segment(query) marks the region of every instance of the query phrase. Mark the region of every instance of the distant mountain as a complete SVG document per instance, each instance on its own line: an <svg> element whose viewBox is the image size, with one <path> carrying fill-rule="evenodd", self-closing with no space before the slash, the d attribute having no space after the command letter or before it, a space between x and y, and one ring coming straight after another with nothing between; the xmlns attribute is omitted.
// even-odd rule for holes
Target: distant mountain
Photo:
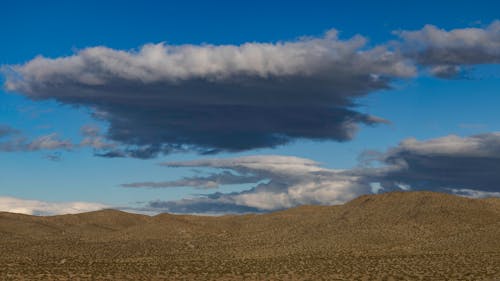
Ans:
<svg viewBox="0 0 500 281"><path fill-rule="evenodd" d="M304 206L274 213L254 215L230 215L217 217L161 214L153 217L110 210L70 215L43 217L6 213L0 213L0 263L0 279L13 279L70 280L74 278L112 280L122 279L141 280L379 280L500 280L500 198L470 199L447 194L428 192L395 192L362 196L343 205L333 206Z"/></svg>

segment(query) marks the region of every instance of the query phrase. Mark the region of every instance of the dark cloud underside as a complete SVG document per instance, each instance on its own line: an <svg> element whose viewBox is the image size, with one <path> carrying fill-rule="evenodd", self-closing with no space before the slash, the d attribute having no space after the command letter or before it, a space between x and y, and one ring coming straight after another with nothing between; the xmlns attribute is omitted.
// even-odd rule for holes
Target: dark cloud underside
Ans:
<svg viewBox="0 0 500 281"><path fill-rule="evenodd" d="M161 152L181 150L193 150L204 153L223 151L239 151L281 145L300 138L323 140L347 141L353 137L359 124L371 125L386 121L358 112L355 107L355 99L377 90L388 89L393 79L413 76L415 69L400 56L384 47L366 48L364 38L357 36L345 41L338 39L335 31L330 31L323 37L268 44L262 43L249 43L238 46L146 45L137 52L128 52L99 47L85 49L70 57L51 59L39 57L23 65L13 66L7 72L6 89L19 92L35 100L54 99L61 103L94 108L95 115L109 123L108 138L126 146L125 151L109 151L102 154L109 156L130 155L136 157L149 157Z"/></svg>
<svg viewBox="0 0 500 281"><path fill-rule="evenodd" d="M390 150L383 156L382 162L395 168L383 174L381 180L388 186L402 183L417 189L444 191L451 189L468 189L489 192L500 192L500 133L489 133L463 138L455 136L451 136L420 142L411 139L402 143L397 147Z"/></svg>
<svg viewBox="0 0 500 281"><path fill-rule="evenodd" d="M18 92L35 100L53 99L65 104L93 108L94 116L110 123L108 132L86 142L91 146L101 148L96 154L109 157L133 157L146 158L175 151L196 151L202 153L214 153L224 151L239 151L278 146L299 139L346 141L353 138L360 124L371 125L387 121L358 111L356 100L373 92L391 88L391 82L397 79L415 77L420 69L429 70L432 75L445 78L456 77L464 68L480 64L500 63L500 21L495 21L486 27L445 30L429 25L419 30L397 32L399 40L377 46L368 46L366 38L358 35L346 40L340 40L336 30L330 30L321 37L306 37L293 41L269 43L247 43L239 45L187 45L147 44L135 51L116 50L104 47L85 48L71 56L51 59L39 56L22 65L3 66L6 90Z"/></svg>

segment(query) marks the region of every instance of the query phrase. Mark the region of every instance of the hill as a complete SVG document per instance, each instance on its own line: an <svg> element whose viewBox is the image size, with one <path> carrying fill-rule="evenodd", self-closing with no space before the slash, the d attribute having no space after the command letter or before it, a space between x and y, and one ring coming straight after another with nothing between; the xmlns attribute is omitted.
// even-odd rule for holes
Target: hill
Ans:
<svg viewBox="0 0 500 281"><path fill-rule="evenodd" d="M362 196L343 205L333 206L304 206L274 213L254 215L237 215L214 217L162 214L153 217L110 210L70 215L43 217L6 213L0 213L0 265L0 279L70 280L75 278L98 280L359 280L500 280L500 198L471 199L445 194L429 192L394 192L382 194Z"/></svg>

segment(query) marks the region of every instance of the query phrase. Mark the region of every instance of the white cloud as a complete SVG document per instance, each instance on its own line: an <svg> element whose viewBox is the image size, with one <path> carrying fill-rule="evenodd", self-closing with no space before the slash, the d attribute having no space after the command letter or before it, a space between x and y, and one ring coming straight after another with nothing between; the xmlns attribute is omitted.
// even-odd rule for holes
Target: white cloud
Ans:
<svg viewBox="0 0 500 281"><path fill-rule="evenodd" d="M356 176L348 171L330 169L322 167L319 163L308 159L290 156L268 155L259 155L242 157L219 159L207 159L182 162L168 162L162 164L171 167L198 167L222 169L221 176L229 170L234 178L252 179L253 184L252 188L241 192L229 193L216 193L203 197L199 197L170 202L155 201L150 203L149 207L157 211L198 213L203 212L234 212L269 211L283 209L305 204L317 204L328 205L341 204L362 194L371 193L371 187L369 183L364 181L363 177ZM127 184L126 186L164 186L169 187L177 183L181 183L187 187L191 178L186 178L182 181L162 182L158 184L150 183ZM199 181L195 180L193 185L195 188ZM232 178L233 182L238 181Z"/></svg>
<svg viewBox="0 0 500 281"><path fill-rule="evenodd" d="M500 132L493 132L491 133L483 134L467 137L463 137L452 135L447 136L424 141L419 141L414 138L407 139L401 142L400 145L390 151L393 155L402 151L409 151L420 154L439 155L451 155L455 157L466 156L500 158L499 152L500 140Z"/></svg>
<svg viewBox="0 0 500 281"><path fill-rule="evenodd" d="M500 197L500 192L488 192L471 189L450 189L451 192L457 195L473 198L485 198L496 197Z"/></svg>
<svg viewBox="0 0 500 281"><path fill-rule="evenodd" d="M167 81L180 83L184 80L195 79L224 80L242 76L254 76L265 78L276 76L291 76L298 75L313 76L327 69L334 69L347 76L369 73L402 77L408 77L415 74L413 67L393 53L382 47L359 51L366 43L366 39L360 35L345 41L339 40L337 30L331 30L322 38L305 37L297 41L270 43L245 43L241 45L188 45L146 44L136 52L116 50L105 47L94 47L84 49L72 56L53 59L40 56L23 65L13 66L10 69L22 77L19 81L15 76L8 76L7 88L11 90L26 90L30 92L37 91L32 86L48 83L66 83L70 82L93 86L106 84L113 80L120 79L145 83L163 82Z"/></svg>
<svg viewBox="0 0 500 281"><path fill-rule="evenodd" d="M39 137L35 139L28 144L27 145L28 150L33 151L43 150L66 149L70 149L74 146L73 145L70 140L63 140L59 139L57 133L53 133L51 134Z"/></svg>
<svg viewBox="0 0 500 281"><path fill-rule="evenodd" d="M338 170L325 168L319 163L312 160L291 156L263 155L218 159L205 159L181 162L169 162L161 164L170 167L196 167L229 170L235 178L253 176L255 180L251 188L240 192L226 193L217 193L174 201L155 201L148 204L145 209L160 211L194 213L213 212L217 213L232 212L257 212L277 210L307 204L333 205L343 203L363 194L372 193L375 188L377 192L396 190L429 190L453 193L470 197L498 196L500 183L500 132L461 137L453 135L422 141L413 138L404 140L397 146L389 149L385 152L368 152L369 162L376 161L381 165L372 166L367 165L348 170ZM164 182L159 185L151 182L141 186L172 186L182 182L184 186L189 186L189 177L181 181ZM193 180L193 186L199 182Z"/></svg>
<svg viewBox="0 0 500 281"><path fill-rule="evenodd" d="M49 202L33 200L28 200L11 197L0 197L0 211L5 212L19 213L33 215L48 215L71 214L93 211L109 208L109 206L100 203L80 202Z"/></svg>
<svg viewBox="0 0 500 281"><path fill-rule="evenodd" d="M249 156L234 158L204 159L184 162L170 162L162 163L163 166L174 167L203 167L226 168L231 168L239 170L244 170L264 172L268 172L276 174L292 175L295 174L303 175L312 172L317 172L326 171L329 169L322 168L318 162L308 159L291 156L271 155L252 155L254 156Z"/></svg>

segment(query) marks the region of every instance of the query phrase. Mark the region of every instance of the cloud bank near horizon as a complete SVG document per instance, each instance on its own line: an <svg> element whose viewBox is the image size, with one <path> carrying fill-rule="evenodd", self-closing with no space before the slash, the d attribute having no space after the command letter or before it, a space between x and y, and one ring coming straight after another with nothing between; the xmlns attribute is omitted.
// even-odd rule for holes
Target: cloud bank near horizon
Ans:
<svg viewBox="0 0 500 281"><path fill-rule="evenodd" d="M159 188L166 187L191 187L210 186L214 188L233 183L253 183L252 187L241 192L225 193L218 192L175 201L150 201L141 210L155 212L194 213L239 213L275 211L306 204L330 205L341 204L364 194L401 190L428 190L478 198L490 196L500 196L500 133L490 133L465 137L459 137L454 135L423 141L419 141L412 138L402 141L399 145L384 152L368 152L363 155L363 165L352 169L336 170L322 167L320 163L307 159L292 156L262 155L217 159L207 159L179 162L168 162L161 164L167 167L190 167L215 169L221 171L208 177L188 177L180 180L156 183L150 182L130 183L122 186ZM213 178L223 178L231 173L230 180L213 183ZM378 164L370 166L374 162Z"/></svg>
<svg viewBox="0 0 500 281"><path fill-rule="evenodd" d="M259 155L229 158L218 158L162 163L166 168L196 168L216 170L207 176L196 175L172 181L127 183L121 186L131 188L157 188L190 187L197 189L214 189L234 184L246 184L250 187L244 191L227 193L215 192L174 201L155 200L135 206L114 207L125 211L152 214L164 212L199 214L254 213L275 211L303 205L331 205L342 204L359 196L376 192L429 190L476 198L500 196L500 132L464 137L452 135L438 138L420 141L413 138L405 139L398 145L382 152L368 151L361 157L362 161L358 167L341 170L327 168L312 160L293 156L271 155ZM51 203L33 200L25 200L9 197L0 197L0 211L4 211L38 215L51 215L92 211L110 207L102 204L85 202Z"/></svg>
<svg viewBox="0 0 500 281"><path fill-rule="evenodd" d="M231 174L231 180L218 182L218 185L241 183L253 183L253 188L241 192L227 193L218 192L203 196L175 201L153 201L148 203L144 210L163 212L186 213L234 213L263 212L284 209L306 204L319 204L323 205L338 204L353 199L359 195L369 193L371 189L370 185L364 183L362 178L342 171L324 168L317 162L299 157L274 155L258 155L233 158L219 159L209 159L181 162L169 162L161 164L167 167L186 167L209 168L220 170L214 177L222 177ZM159 187L184 186L197 188L200 184L200 177L185 178L181 181L176 181L156 183L136 183L126 184L123 186L148 187ZM207 180L204 184L208 185L211 181Z"/></svg>
<svg viewBox="0 0 500 281"><path fill-rule="evenodd" d="M481 192L500 192L500 132L493 132L466 137L452 135L420 142L412 137L403 141L397 147L391 148L384 153L371 154L372 159L389 167L379 174L373 177L379 180L383 186L389 189L395 188L399 185L406 185L415 190L431 190L448 192L452 190L459 194L461 190L475 190Z"/></svg>
<svg viewBox="0 0 500 281"><path fill-rule="evenodd" d="M52 215L73 214L100 210L108 208L110 207L101 203L81 202L49 202L34 200L29 200L11 197L0 197L0 212L5 212L18 213L30 215L48 216Z"/></svg>

